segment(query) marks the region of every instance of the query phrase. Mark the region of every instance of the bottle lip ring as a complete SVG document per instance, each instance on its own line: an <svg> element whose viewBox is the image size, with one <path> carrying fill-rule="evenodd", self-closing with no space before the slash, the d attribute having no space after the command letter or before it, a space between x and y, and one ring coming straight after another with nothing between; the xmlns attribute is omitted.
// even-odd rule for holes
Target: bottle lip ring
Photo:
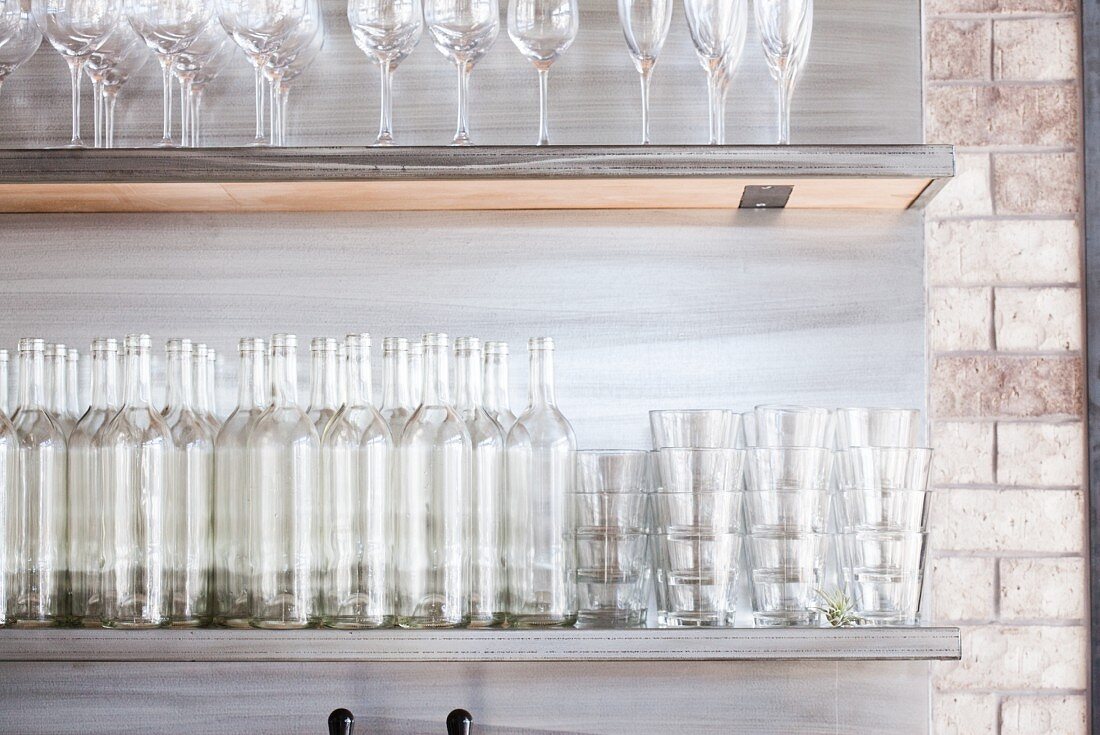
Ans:
<svg viewBox="0 0 1100 735"><path fill-rule="evenodd" d="M262 338L246 337L248 338L241 338L238 342L238 351L243 352L261 352L266 350L266 341Z"/></svg>
<svg viewBox="0 0 1100 735"><path fill-rule="evenodd" d="M501 341L488 341L484 343L484 351L486 354L499 355L509 355L509 347L507 342Z"/></svg>
<svg viewBox="0 0 1100 735"><path fill-rule="evenodd" d="M324 352L329 351L336 352L339 348L339 343L337 339L332 337L315 337L311 339L310 348L311 352Z"/></svg>
<svg viewBox="0 0 1100 735"><path fill-rule="evenodd" d="M384 337L382 343L384 351L404 350L408 350L409 346L409 339L402 337Z"/></svg>
<svg viewBox="0 0 1100 735"><path fill-rule="evenodd" d="M190 339L186 338L172 338L166 341L165 348L166 352L175 353L180 353L184 354L194 352L196 347Z"/></svg>
<svg viewBox="0 0 1100 735"><path fill-rule="evenodd" d="M553 337L533 337L528 340L528 350L553 350L555 347Z"/></svg>
<svg viewBox="0 0 1100 735"><path fill-rule="evenodd" d="M116 338L106 337L98 337L92 339L91 348L91 352L117 352L119 347L119 342Z"/></svg>
<svg viewBox="0 0 1100 735"><path fill-rule="evenodd" d="M445 347L449 346L450 342L448 335L444 333L425 333L422 338L422 347Z"/></svg>
<svg viewBox="0 0 1100 735"><path fill-rule="evenodd" d="M18 341L18 350L21 352L27 352L31 351L36 352L45 351L45 340L40 338L20 338Z"/></svg>
<svg viewBox="0 0 1100 735"><path fill-rule="evenodd" d="M271 342L271 348L296 348L298 343L297 336L293 334L285 333L277 333L272 335Z"/></svg>
<svg viewBox="0 0 1100 735"><path fill-rule="evenodd" d="M482 350L480 339L476 337L457 337L454 342L454 347L456 352L469 352L480 351Z"/></svg>

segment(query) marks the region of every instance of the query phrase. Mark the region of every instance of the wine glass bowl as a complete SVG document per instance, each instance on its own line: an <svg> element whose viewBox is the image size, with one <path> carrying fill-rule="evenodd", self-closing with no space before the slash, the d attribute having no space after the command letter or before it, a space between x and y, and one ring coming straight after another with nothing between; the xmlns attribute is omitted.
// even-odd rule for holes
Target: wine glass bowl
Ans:
<svg viewBox="0 0 1100 735"><path fill-rule="evenodd" d="M381 102L379 131L374 145L385 146L394 144L392 129L392 78L397 66L409 55L419 42L423 29L423 11L419 0L349 0L347 15L356 45L375 63L379 66L381 79Z"/></svg>
<svg viewBox="0 0 1100 735"><path fill-rule="evenodd" d="M0 0L0 88L4 80L30 59L41 45L42 33L24 0Z"/></svg>

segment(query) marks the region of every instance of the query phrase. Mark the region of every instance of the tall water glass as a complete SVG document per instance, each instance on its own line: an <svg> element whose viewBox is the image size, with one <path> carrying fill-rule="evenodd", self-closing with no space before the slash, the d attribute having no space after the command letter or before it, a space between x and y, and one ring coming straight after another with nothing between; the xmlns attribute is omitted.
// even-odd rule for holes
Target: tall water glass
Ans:
<svg viewBox="0 0 1100 735"><path fill-rule="evenodd" d="M650 411L649 416L654 450L668 447L691 448L733 448L738 446L741 418L735 411L719 409L698 409L694 410L660 410Z"/></svg>
<svg viewBox="0 0 1100 735"><path fill-rule="evenodd" d="M796 82L807 60L813 23L813 0L753 0L756 24L769 70L778 87L778 144L790 144L790 111L791 99Z"/></svg>
<svg viewBox="0 0 1100 735"><path fill-rule="evenodd" d="M392 82L397 66L409 55L419 42L423 29L423 13L420 0L348 0L347 16L356 45L380 68L380 120L375 145L386 146L394 144L392 128Z"/></svg>
<svg viewBox="0 0 1100 735"><path fill-rule="evenodd" d="M650 120L649 107L650 85L652 73L667 36L671 23L673 0L618 0L617 4L620 23L634 65L640 76L642 113L642 145L650 144Z"/></svg>
<svg viewBox="0 0 1100 735"><path fill-rule="evenodd" d="M471 145L468 118L468 94L469 78L475 64L485 55L496 40L500 25L498 0L426 0L424 7L425 20L434 45L456 67L458 79L458 111L456 129L452 145Z"/></svg>
<svg viewBox="0 0 1100 735"><path fill-rule="evenodd" d="M25 0L0 0L0 89L8 77L33 56L41 44L42 33L31 12L31 8Z"/></svg>
<svg viewBox="0 0 1100 735"><path fill-rule="evenodd" d="M709 144L724 144L721 105L723 77L731 55L739 56L743 48L748 23L747 0L685 0L684 5L689 31L698 58L708 76Z"/></svg>
<svg viewBox="0 0 1100 735"><path fill-rule="evenodd" d="M571 46L576 36L579 22L579 10L576 0L509 0L507 15L509 36L520 52L532 62L538 74L540 119L537 145L549 145L548 128L548 71L560 55Z"/></svg>
<svg viewBox="0 0 1100 735"><path fill-rule="evenodd" d="M835 420L836 446L841 450L856 446L906 447L921 446L921 412L915 409L871 408L841 408L834 411Z"/></svg>

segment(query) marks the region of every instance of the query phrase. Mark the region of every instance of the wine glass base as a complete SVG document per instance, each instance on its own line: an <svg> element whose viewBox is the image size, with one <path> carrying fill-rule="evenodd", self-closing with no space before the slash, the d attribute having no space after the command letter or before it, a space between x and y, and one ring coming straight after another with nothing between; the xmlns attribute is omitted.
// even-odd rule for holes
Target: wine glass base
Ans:
<svg viewBox="0 0 1100 735"><path fill-rule="evenodd" d="M158 149L170 149L178 147L173 141L167 140L162 140L157 143L154 147Z"/></svg>

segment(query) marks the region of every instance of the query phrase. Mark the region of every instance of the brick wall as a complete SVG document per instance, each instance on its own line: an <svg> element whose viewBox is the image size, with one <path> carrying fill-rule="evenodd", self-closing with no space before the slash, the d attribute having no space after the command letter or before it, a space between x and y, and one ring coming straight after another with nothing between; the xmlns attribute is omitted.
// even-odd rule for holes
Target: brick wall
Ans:
<svg viewBox="0 0 1100 735"><path fill-rule="evenodd" d="M933 722L936 733L1086 733L1088 651L1083 327L1080 144L1079 10L1075 0L926 0L926 139L958 145L958 176L930 206L926 220L931 435L938 454L930 567L935 621L963 628L963 660L934 666Z"/></svg>

